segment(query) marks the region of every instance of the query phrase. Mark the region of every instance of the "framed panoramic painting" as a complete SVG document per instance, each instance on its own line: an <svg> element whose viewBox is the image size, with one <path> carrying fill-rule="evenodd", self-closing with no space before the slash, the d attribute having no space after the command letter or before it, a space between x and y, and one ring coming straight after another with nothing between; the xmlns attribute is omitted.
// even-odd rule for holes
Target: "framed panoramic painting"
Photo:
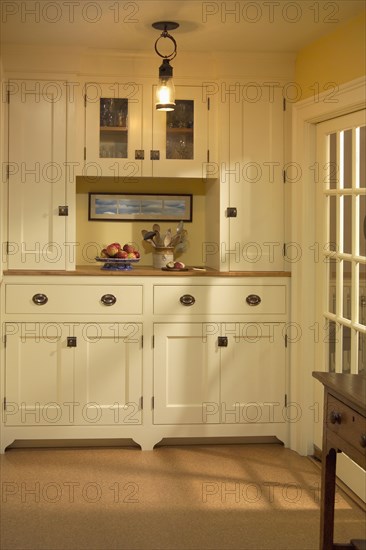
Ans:
<svg viewBox="0 0 366 550"><path fill-rule="evenodd" d="M96 221L147 221L151 220L160 221L181 221L192 222L192 194L171 195L161 194L126 194L104 193L89 193L89 220Z"/></svg>

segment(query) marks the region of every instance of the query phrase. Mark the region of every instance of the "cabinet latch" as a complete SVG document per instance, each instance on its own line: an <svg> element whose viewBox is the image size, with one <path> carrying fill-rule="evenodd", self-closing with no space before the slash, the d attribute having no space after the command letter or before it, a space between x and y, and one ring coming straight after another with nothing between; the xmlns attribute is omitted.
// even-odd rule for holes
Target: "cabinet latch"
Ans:
<svg viewBox="0 0 366 550"><path fill-rule="evenodd" d="M160 160L160 151L158 150L150 150L150 160Z"/></svg>
<svg viewBox="0 0 366 550"><path fill-rule="evenodd" d="M228 345L228 338L226 337L218 337L218 347L227 347Z"/></svg>
<svg viewBox="0 0 366 550"><path fill-rule="evenodd" d="M228 207L226 210L226 217L231 218L237 217L237 208L235 207Z"/></svg>
<svg viewBox="0 0 366 550"><path fill-rule="evenodd" d="M135 150L135 160L144 160L144 150Z"/></svg>
<svg viewBox="0 0 366 550"><path fill-rule="evenodd" d="M61 216L68 216L68 206L64 205L58 207L58 215Z"/></svg>
<svg viewBox="0 0 366 550"><path fill-rule="evenodd" d="M67 337L67 347L77 347L77 338L75 337Z"/></svg>

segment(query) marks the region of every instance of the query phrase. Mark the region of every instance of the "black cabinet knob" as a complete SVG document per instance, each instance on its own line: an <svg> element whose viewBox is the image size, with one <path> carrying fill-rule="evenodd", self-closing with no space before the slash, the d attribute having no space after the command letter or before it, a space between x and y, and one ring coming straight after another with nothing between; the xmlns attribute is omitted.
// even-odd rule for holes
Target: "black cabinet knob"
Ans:
<svg viewBox="0 0 366 550"><path fill-rule="evenodd" d="M112 294L106 294L101 297L101 301L104 305L109 306L111 306L115 304L117 300L117 298Z"/></svg>
<svg viewBox="0 0 366 550"><path fill-rule="evenodd" d="M361 434L360 443L361 447L366 448L366 434Z"/></svg>
<svg viewBox="0 0 366 550"><path fill-rule="evenodd" d="M185 294L180 297L180 303L185 306L192 306L195 302L195 297L189 294Z"/></svg>
<svg viewBox="0 0 366 550"><path fill-rule="evenodd" d="M48 298L45 294L41 293L37 293L32 297L32 301L37 305L43 305L47 303L48 302Z"/></svg>
<svg viewBox="0 0 366 550"><path fill-rule="evenodd" d="M260 304L261 302L261 297L255 294L251 294L246 297L246 301L249 306L256 306Z"/></svg>
<svg viewBox="0 0 366 550"><path fill-rule="evenodd" d="M331 411L330 416L330 422L333 424L341 424L341 413L335 411Z"/></svg>

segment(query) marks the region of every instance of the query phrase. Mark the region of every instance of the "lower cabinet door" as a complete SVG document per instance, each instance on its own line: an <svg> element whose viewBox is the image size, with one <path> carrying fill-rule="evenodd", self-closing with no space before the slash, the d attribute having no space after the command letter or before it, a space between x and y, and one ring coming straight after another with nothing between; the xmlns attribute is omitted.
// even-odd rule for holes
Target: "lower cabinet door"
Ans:
<svg viewBox="0 0 366 550"><path fill-rule="evenodd" d="M216 424L219 420L219 414L207 414L207 411L218 410L219 396L219 350L214 344L213 336L207 335L202 323L174 323L170 324L154 324L154 424L194 424L208 422Z"/></svg>
<svg viewBox="0 0 366 550"><path fill-rule="evenodd" d="M21 323L17 324L9 323L6 327L6 383L5 388L6 406L4 414L6 425L120 425L141 423L140 401L142 393L142 348L141 343L142 325L134 323Z"/></svg>
<svg viewBox="0 0 366 550"><path fill-rule="evenodd" d="M286 421L285 404L286 372L285 323L236 323L227 325L222 323L221 333L224 338L227 333L227 347L221 347L220 382L221 394L220 416L222 423L263 423L282 422Z"/></svg>

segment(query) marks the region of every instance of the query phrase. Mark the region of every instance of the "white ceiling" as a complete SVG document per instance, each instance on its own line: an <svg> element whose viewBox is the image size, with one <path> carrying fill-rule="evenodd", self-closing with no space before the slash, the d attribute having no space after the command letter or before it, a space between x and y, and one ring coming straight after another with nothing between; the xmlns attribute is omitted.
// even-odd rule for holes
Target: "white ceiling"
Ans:
<svg viewBox="0 0 366 550"><path fill-rule="evenodd" d="M155 21L177 21L181 26L172 33L178 44L178 51L224 52L233 51L256 52L296 52L316 39L330 32L365 9L366 0L296 0L227 1L175 0L51 0L14 0L1 2L2 13L1 40L3 44L12 43L57 46L102 48L126 51L152 51L159 32L150 26Z"/></svg>

